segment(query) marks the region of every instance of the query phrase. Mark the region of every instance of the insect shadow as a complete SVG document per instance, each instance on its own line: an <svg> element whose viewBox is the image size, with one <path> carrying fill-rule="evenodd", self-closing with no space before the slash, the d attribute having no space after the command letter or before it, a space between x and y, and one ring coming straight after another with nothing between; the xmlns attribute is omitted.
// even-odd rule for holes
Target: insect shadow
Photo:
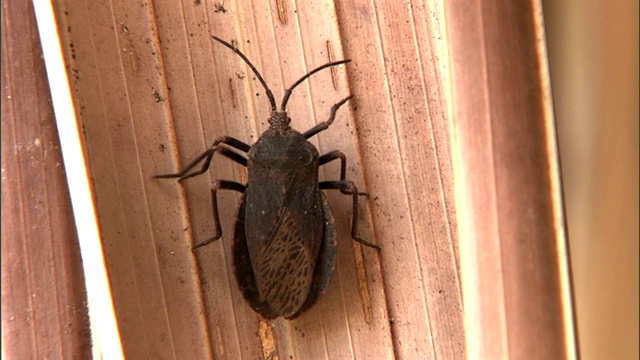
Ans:
<svg viewBox="0 0 640 360"><path fill-rule="evenodd" d="M177 173L158 175L153 178L177 178L181 181L202 174L208 170L214 154L218 153L248 168L248 184L225 180L214 180L211 190L215 231L214 236L194 246L194 250L218 240L222 236L217 201L217 190L232 190L242 193L235 228L233 253L235 274L243 295L255 311L268 320L282 316L293 320L316 303L329 285L335 268L337 238L334 219L323 190L335 189L352 197L352 211L351 236L355 241L372 248L381 249L358 236L358 197L367 193L359 192L354 182L346 179L346 156L337 149L320 156L318 150L307 139L326 129L333 123L338 109L353 96L348 96L331 107L329 119L302 133L291 128L286 106L293 89L314 74L324 69L350 62L345 60L325 64L307 73L286 90L279 110L272 93L258 70L238 48L213 35L214 39L233 51L246 62L263 86L271 106L270 126L252 146L232 137L224 136L217 138L208 149ZM318 167L338 159L341 163L340 180L318 182ZM193 169L202 162L199 170Z"/></svg>

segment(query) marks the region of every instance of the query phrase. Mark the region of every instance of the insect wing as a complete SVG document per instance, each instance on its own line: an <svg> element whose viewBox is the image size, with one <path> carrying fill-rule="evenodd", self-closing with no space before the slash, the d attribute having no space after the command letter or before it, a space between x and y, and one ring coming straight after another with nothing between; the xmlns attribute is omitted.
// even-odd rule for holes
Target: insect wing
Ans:
<svg viewBox="0 0 640 360"><path fill-rule="evenodd" d="M253 261L253 267L260 298L265 300L272 308L276 312L286 317L293 315L304 303L311 287L317 254L313 254L313 250L305 245L304 236L309 234L305 234L305 224L301 223L289 208L283 208L280 220L274 230L272 238Z"/></svg>
<svg viewBox="0 0 640 360"><path fill-rule="evenodd" d="M245 226L246 194L244 194L241 200L235 225L233 253L233 262L235 275L244 298L249 302L253 309L266 319L278 318L279 314L275 313L265 301L260 300L259 294L256 286L255 277L252 267L248 246L246 239Z"/></svg>
<svg viewBox="0 0 640 360"><path fill-rule="evenodd" d="M280 167L277 172L270 166L266 166L260 158L262 152L258 152L253 156L260 160L249 163L251 185L247 188L245 210L245 237L260 301L266 302L277 314L287 317L297 312L304 303L309 293L313 279L314 270L323 236L323 217L322 196L317 183L317 165L312 152L308 162L302 166Z"/></svg>
<svg viewBox="0 0 640 360"><path fill-rule="evenodd" d="M323 234L322 200L320 191L299 191L294 187L289 187L285 204L278 212L278 219L272 230L268 240L265 244L252 259L252 263L260 298L264 300L277 312L283 316L288 317L297 312L304 303L309 293L313 280L314 271Z"/></svg>
<svg viewBox="0 0 640 360"><path fill-rule="evenodd" d="M337 237L335 221L325 195L321 193L322 199L323 215L324 219L322 240L318 255L315 269L314 270L314 278L310 292L305 302L298 312L286 319L293 319L317 303L320 298L324 293L331 281L335 269L336 263Z"/></svg>
<svg viewBox="0 0 640 360"><path fill-rule="evenodd" d="M330 281L335 267L336 239L336 231L333 217L325 196L319 191L321 197L323 222L321 246L318 253L311 287L303 305L293 314L287 314L275 310L265 299L261 298L256 283L256 279L249 253L245 230L245 214L246 204L244 195L241 202L235 227L235 238L233 251L234 255L234 270L243 296L260 315L269 319L284 316L288 319L296 318L303 312L315 304L324 292Z"/></svg>

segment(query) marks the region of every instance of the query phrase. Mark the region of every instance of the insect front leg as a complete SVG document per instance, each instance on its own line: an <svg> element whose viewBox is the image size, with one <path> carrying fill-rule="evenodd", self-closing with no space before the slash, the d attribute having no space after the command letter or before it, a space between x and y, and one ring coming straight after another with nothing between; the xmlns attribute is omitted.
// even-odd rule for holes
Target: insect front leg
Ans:
<svg viewBox="0 0 640 360"><path fill-rule="evenodd" d="M339 159L341 160L340 173L340 181L346 181L346 156L342 152L338 150L334 150L321 156L319 159L319 166L326 164L334 160ZM340 188L340 191L344 194L352 194L343 188ZM358 192L358 195L368 196L368 193L362 192Z"/></svg>
<svg viewBox="0 0 640 360"><path fill-rule="evenodd" d="M308 139L318 133L327 129L333 122L335 118L337 110L345 103L353 97L353 95L349 95L349 96L345 98L339 102L333 105L331 109L329 119L326 121L320 123L308 130L302 134L306 139Z"/></svg>
<svg viewBox="0 0 640 360"><path fill-rule="evenodd" d="M319 182L320 189L334 189L341 190L341 192L351 194L353 202L353 214L352 218L351 235L352 239L366 246L374 248L380 250L379 246L368 241L363 239L357 235L358 231L357 229L358 227L358 197L360 194L354 182L346 180L340 181L325 181Z"/></svg>
<svg viewBox="0 0 640 360"><path fill-rule="evenodd" d="M154 178L179 178L179 181L202 174L208 170L214 154L218 152L230 159L246 167L247 165L247 159L240 154L226 147L220 146L222 144L235 148L246 153L251 149L249 145L232 137L224 136L216 139L212 146L186 166L178 173L158 175L154 176ZM202 161L204 158L204 162L201 169L189 174L189 171Z"/></svg>
<svg viewBox="0 0 640 360"><path fill-rule="evenodd" d="M209 244L217 240L222 236L222 232L220 223L218 207L217 200L217 191L221 189L228 190L234 190L242 193L246 190L246 186L237 182L233 181L225 180L217 180L214 181L211 189L212 203L214 219L215 232L214 236L208 239L201 243L194 246L193 248L194 252L196 249Z"/></svg>

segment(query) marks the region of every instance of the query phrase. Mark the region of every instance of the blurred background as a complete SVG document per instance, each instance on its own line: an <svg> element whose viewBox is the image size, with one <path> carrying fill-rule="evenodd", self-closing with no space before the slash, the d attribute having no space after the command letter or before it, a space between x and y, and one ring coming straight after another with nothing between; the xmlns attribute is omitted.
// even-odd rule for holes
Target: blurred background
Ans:
<svg viewBox="0 0 640 360"><path fill-rule="evenodd" d="M558 133L573 276L577 327L580 351L583 359L638 359L639 276L638 169L639 96L638 87L638 0L620 0L600 1L592 0L558 1L548 0L543 3L552 88Z"/></svg>

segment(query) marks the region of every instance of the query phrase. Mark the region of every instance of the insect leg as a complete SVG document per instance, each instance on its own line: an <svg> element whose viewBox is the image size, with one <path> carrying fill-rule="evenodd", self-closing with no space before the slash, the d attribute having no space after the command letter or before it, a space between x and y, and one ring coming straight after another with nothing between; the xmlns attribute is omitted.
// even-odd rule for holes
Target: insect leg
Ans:
<svg viewBox="0 0 640 360"><path fill-rule="evenodd" d="M338 150L334 150L321 156L319 159L319 164L320 166L328 163L334 160L339 159L341 160L340 175L340 181L345 181L346 177L346 156L342 152ZM352 194L343 188L340 188L340 191L344 194ZM359 192L357 195L368 196L368 194L364 192Z"/></svg>
<svg viewBox="0 0 640 360"><path fill-rule="evenodd" d="M346 172L346 156L340 150L335 150L320 156L319 161L320 166L330 162L337 159L341 159L340 176L341 181L345 180Z"/></svg>
<svg viewBox="0 0 640 360"><path fill-rule="evenodd" d="M213 213L214 217L215 235L201 243L194 246L193 250L209 244L217 240L222 236L222 232L220 224L219 214L217 200L217 191L221 189L228 190L234 190L242 193L246 190L246 186L242 184L238 183L234 181L222 180L217 180L213 182L211 190Z"/></svg>
<svg viewBox="0 0 640 360"><path fill-rule="evenodd" d="M352 239L362 244L373 248L380 249L379 246L361 238L357 234L358 220L358 198L359 194L355 183L351 181L346 180L344 181L325 181L319 182L320 189L337 189L351 194L353 201L353 213L352 220L351 233Z"/></svg>
<svg viewBox="0 0 640 360"><path fill-rule="evenodd" d="M249 151L250 146L243 142L234 138L225 136L216 139L212 146L186 166L178 173L158 175L154 176L154 178L179 178L179 181L202 174L207 171L209 167L214 154L218 152L236 162L246 166L248 161L241 155L230 149L220 146L221 143L245 152ZM204 158L204 162L201 169L189 174L189 172L199 163L203 160Z"/></svg>
<svg viewBox="0 0 640 360"><path fill-rule="evenodd" d="M302 134L306 139L308 139L318 133L327 129L333 122L335 118L337 110L341 106L354 96L350 95L339 102L333 105L331 109L329 119L316 125Z"/></svg>

